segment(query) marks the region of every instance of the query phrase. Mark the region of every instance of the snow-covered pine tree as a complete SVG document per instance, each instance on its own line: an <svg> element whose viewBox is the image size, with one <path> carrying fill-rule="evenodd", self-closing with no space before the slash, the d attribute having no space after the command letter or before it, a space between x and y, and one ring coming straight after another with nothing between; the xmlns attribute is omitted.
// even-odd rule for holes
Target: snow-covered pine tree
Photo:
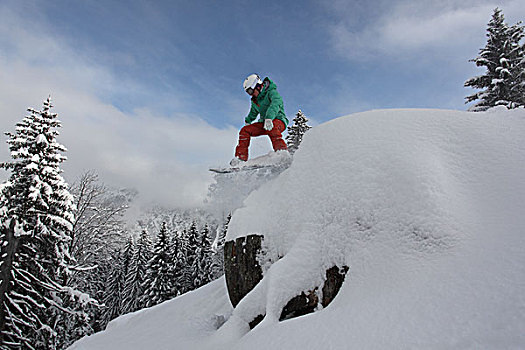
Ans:
<svg viewBox="0 0 525 350"><path fill-rule="evenodd" d="M170 244L168 234L167 224L164 222L158 234L154 247L152 257L148 263L147 268L144 287L143 302L146 307L151 307L174 297L174 283L175 279L170 248Z"/></svg>
<svg viewBox="0 0 525 350"><path fill-rule="evenodd" d="M227 232L229 223L232 216L231 212L227 217L223 225L217 228L217 236L215 241L212 245L212 260L213 262L212 267L212 271L213 279L216 279L224 274L224 253L225 239Z"/></svg>
<svg viewBox="0 0 525 350"><path fill-rule="evenodd" d="M78 303L94 302L90 297L73 288L66 288L63 284L70 272L71 260L68 248L70 242L74 208L73 199L62 176L60 165L67 158L62 154L67 149L55 140L59 134L57 130L61 125L56 114L51 112L52 105L49 97L40 111L30 108L26 117L17 124L16 133L6 133L12 161L0 165L11 172L9 180L1 186L0 201L0 238L1 242L0 279L0 328L1 332L0 349L44 349L57 347L58 338L63 329L57 326L57 321L64 312L74 317L83 318L82 307L78 308Z"/></svg>
<svg viewBox="0 0 525 350"><path fill-rule="evenodd" d="M184 279L185 273L187 269L186 259L184 251L184 246L182 241L183 237L180 233L175 233L172 239L171 248L171 254L173 262L174 279L174 283L173 287L174 289L173 293L175 296L184 293Z"/></svg>
<svg viewBox="0 0 525 350"><path fill-rule="evenodd" d="M192 271L194 272L194 276L192 289L196 289L208 283L212 280L212 258L211 243L209 237L209 228L207 224L206 224L203 230L198 237L199 239L196 251L196 258L193 263Z"/></svg>
<svg viewBox="0 0 525 350"><path fill-rule="evenodd" d="M195 285L194 282L196 279L195 261L197 260L197 250L199 243L199 232L195 221L194 220L187 231L186 229L183 236L184 238L184 252L186 267L183 274L182 281L182 293L193 290Z"/></svg>
<svg viewBox="0 0 525 350"><path fill-rule="evenodd" d="M524 34L524 27L519 23L510 27L506 24L501 9L496 8L488 24L487 31L488 40L486 46L480 50L480 54L477 58L470 60L478 66L486 66L486 74L466 80L464 87L470 87L482 90L466 97L466 103L479 101L468 110L475 111L483 111L495 106L503 105L510 109L525 105L524 88L524 46L520 44Z"/></svg>
<svg viewBox="0 0 525 350"><path fill-rule="evenodd" d="M104 303L105 307L103 321L103 328L113 319L123 314L124 286L133 253L133 242L131 238L129 238L127 243L124 248L116 251L114 255L115 257L112 262L113 267L107 281L104 296Z"/></svg>
<svg viewBox="0 0 525 350"><path fill-rule="evenodd" d="M511 53L509 66L513 67L512 73L514 77L514 82L510 89L511 101L515 101L513 107L525 106L525 44L519 44L525 36L525 28L522 24L522 22L519 22L509 28L509 36L513 45L513 49Z"/></svg>
<svg viewBox="0 0 525 350"><path fill-rule="evenodd" d="M136 311L144 307L143 299L145 278L146 276L147 265L151 257L151 243L148 234L146 230L142 230L141 234L137 240L126 278L124 288L124 298L122 308L122 312L123 314Z"/></svg>
<svg viewBox="0 0 525 350"><path fill-rule="evenodd" d="M293 154L298 148L300 144L305 133L312 128L308 124L308 119L301 110L299 110L293 120L293 125L288 128L288 134L286 138L288 148L289 152Z"/></svg>

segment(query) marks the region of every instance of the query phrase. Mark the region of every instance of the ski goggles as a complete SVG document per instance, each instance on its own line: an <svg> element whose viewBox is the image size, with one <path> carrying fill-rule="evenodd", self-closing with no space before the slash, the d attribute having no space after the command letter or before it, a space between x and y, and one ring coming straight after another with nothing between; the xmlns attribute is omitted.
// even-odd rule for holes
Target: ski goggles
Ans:
<svg viewBox="0 0 525 350"><path fill-rule="evenodd" d="M253 95L253 94L256 88L261 86L261 84L256 84L254 88L250 87L245 90L249 95Z"/></svg>

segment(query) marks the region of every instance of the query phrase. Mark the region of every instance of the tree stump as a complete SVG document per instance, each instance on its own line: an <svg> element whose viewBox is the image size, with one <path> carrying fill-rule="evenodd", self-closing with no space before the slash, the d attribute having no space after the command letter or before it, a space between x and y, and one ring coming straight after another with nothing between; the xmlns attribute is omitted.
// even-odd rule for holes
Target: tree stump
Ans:
<svg viewBox="0 0 525 350"><path fill-rule="evenodd" d="M250 236L237 238L235 241L229 241L225 242L224 253L224 268L227 287L230 300L233 306L236 307L240 300L253 289L262 278L262 269L257 260L257 256L261 249L262 240L262 236L258 235L248 235Z"/></svg>

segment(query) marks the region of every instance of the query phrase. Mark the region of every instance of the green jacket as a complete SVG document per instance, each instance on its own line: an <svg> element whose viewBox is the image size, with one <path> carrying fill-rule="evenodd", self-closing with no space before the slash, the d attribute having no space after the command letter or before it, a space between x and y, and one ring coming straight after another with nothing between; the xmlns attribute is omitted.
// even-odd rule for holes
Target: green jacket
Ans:
<svg viewBox="0 0 525 350"><path fill-rule="evenodd" d="M289 123L284 111L283 101L276 88L276 84L271 81L267 76L263 81L263 87L257 98L252 98L250 111L247 117L245 118L245 122L249 124L253 122L257 117L260 114L259 122L264 122L265 119L278 119L284 122L286 127Z"/></svg>

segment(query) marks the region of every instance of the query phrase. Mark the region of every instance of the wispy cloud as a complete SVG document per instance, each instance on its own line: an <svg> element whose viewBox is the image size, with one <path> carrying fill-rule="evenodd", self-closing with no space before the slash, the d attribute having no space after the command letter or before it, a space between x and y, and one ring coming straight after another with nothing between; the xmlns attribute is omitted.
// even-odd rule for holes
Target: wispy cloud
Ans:
<svg viewBox="0 0 525 350"><path fill-rule="evenodd" d="M331 8L336 16L336 22L328 26L333 50L340 56L359 61L371 59L379 59L385 56L389 58L427 54L436 55L436 52L443 57L447 57L448 53L470 52L484 42L484 31L493 9L498 6L503 7L510 19L525 15L525 6L519 1L508 1L502 4L484 1L452 1L441 2L429 1L409 2L403 1L389 4L384 3L382 7L383 11L378 13L367 22L360 22L353 16L345 17L349 10L340 3Z"/></svg>
<svg viewBox="0 0 525 350"><path fill-rule="evenodd" d="M44 100L50 93L63 126L59 140L68 147L68 160L65 165L66 177L70 182L84 170L96 169L108 185L138 188L143 201L153 201L172 206L192 206L201 204L211 179L207 171L209 165L225 162L230 158L236 139L237 130L231 127L222 129L215 128L202 120L199 116L175 112L169 115L160 115L149 108L142 108L124 112L113 105L108 95L147 95L148 91L137 82L121 79L110 68L87 59L79 52L56 36L51 36L45 25L36 21L30 24L16 13L2 7L0 16L0 131L12 131L29 106L39 108ZM0 158L8 159L7 145L0 147ZM177 96L172 96L173 105L177 105Z"/></svg>

